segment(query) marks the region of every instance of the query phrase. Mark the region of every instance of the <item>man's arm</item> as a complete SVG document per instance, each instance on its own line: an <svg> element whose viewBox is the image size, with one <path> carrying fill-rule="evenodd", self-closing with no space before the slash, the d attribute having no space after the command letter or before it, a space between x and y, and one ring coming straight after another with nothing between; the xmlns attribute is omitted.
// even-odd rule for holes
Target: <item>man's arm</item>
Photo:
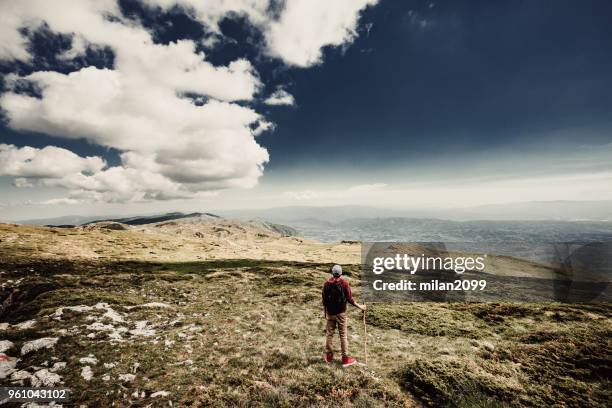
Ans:
<svg viewBox="0 0 612 408"><path fill-rule="evenodd" d="M325 304L325 290L327 283L328 282L324 282L321 294L322 294L322 303L324 311L324 318L327 318L327 314Z"/></svg>
<svg viewBox="0 0 612 408"><path fill-rule="evenodd" d="M327 283L326 281L323 285L321 294L322 298L322 303L324 306L325 302L325 291L326 283Z"/></svg>
<svg viewBox="0 0 612 408"><path fill-rule="evenodd" d="M345 284L344 286L345 286L347 302L361 310L365 311L366 309L366 305L361 305L357 303L354 299L352 295L352 291L348 282L348 281L344 280Z"/></svg>

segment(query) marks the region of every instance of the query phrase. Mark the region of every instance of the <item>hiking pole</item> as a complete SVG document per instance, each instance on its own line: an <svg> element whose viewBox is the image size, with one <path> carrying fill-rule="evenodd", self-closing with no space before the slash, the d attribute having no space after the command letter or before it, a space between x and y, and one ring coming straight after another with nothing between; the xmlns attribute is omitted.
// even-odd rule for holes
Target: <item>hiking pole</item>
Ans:
<svg viewBox="0 0 612 408"><path fill-rule="evenodd" d="M366 312L364 309L363 314L364 334L364 347L365 361L366 366L368 362L367 343L367 335L366 316Z"/></svg>

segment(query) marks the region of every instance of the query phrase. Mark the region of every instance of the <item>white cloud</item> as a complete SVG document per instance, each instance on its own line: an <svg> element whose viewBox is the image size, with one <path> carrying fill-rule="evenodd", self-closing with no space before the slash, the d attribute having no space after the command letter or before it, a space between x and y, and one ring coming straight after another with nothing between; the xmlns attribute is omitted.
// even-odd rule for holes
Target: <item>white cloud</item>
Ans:
<svg viewBox="0 0 612 408"><path fill-rule="evenodd" d="M224 66L213 66L192 40L181 40L167 45L154 43L149 32L137 22L123 18L115 0L31 0L26 2L0 2L0 59L31 61L27 40L20 33L21 29L35 30L45 24L50 31L73 35L72 48L62 53L59 58L69 59L84 54L89 47L109 47L115 55L113 69L84 68L68 74L50 71L39 71L23 77L12 74L5 77L7 91L0 96L0 106L6 114L9 126L17 130L41 132L62 138L86 139L95 144L120 151L121 164L109 169L99 157L83 158L65 149L49 146L43 149L4 147L0 173L16 177L15 185L25 187L33 184L64 187L70 190L70 200L138 201L143 200L198 197L225 188L249 188L256 185L269 158L267 150L256 142L256 136L275 127L252 108L236 102L255 100L263 85L251 62L240 58ZM204 24L217 37L222 35L218 27L219 20L232 13L243 15L263 32L266 40L265 51L288 64L305 67L321 62L321 47L346 45L355 39L360 10L376 0L339 0L335 2L288 0L276 16L267 1L243 0L145 0L150 6L169 8L178 5ZM12 87L16 81L34 82L41 91L41 98L18 93ZM293 105L293 96L279 88L263 102L270 104ZM197 95L202 103L195 104L184 94Z"/></svg>
<svg viewBox="0 0 612 408"><path fill-rule="evenodd" d="M21 18L16 12L19 7L18 2L3 2L0 14L0 38L3 38L0 42L0 59L9 59L28 60L30 55L27 50L27 44L26 39L22 36L18 30L21 24Z"/></svg>
<svg viewBox="0 0 612 408"><path fill-rule="evenodd" d="M40 204L49 205L75 205L80 203L80 201L76 199L68 198L55 198L57 199L52 199L46 200L40 203Z"/></svg>
<svg viewBox="0 0 612 408"><path fill-rule="evenodd" d="M376 4L378 0L286 0L279 3L266 0L236 0L214 1L190 0L144 0L147 4L168 9L174 6L179 6L191 12L192 16L204 24L215 33L220 33L218 26L219 21L230 13L244 16L264 33L266 54L279 58L286 64L301 67L308 67L322 62L322 48L329 46L336 47L349 45L357 36L357 28L361 11L368 6ZM278 15L268 10L278 5Z"/></svg>
<svg viewBox="0 0 612 408"><path fill-rule="evenodd" d="M75 154L68 150L52 146L48 146L42 149L27 147L18 148L14 145L0 144L0 175L18 177L17 183L25 185L28 178L45 178L58 179L75 174L90 173L99 172L105 165L105 161L98 157L89 157L83 158Z"/></svg>
<svg viewBox="0 0 612 408"><path fill-rule="evenodd" d="M131 167L116 166L105 169L106 163L99 156L81 157L65 149L51 146L40 149L29 147L18 148L14 145L0 144L0 176L16 176L14 183L17 187L30 187L36 185L51 187L63 187L71 190L71 200L103 201L114 202L137 201L157 199L187 198L194 195L182 185L159 173ZM57 200L53 203L61 203Z"/></svg>
<svg viewBox="0 0 612 408"><path fill-rule="evenodd" d="M176 6L181 7L190 13L195 18L207 26L208 29L216 33L220 33L218 23L229 14L235 14L245 16L254 24L263 25L269 20L268 10L270 6L270 1L266 0L143 0L144 3L150 6L156 6L166 10Z"/></svg>
<svg viewBox="0 0 612 408"><path fill-rule="evenodd" d="M0 105L6 112L10 127L18 130L37 131L65 138L85 138L96 144L113 148L122 152L122 165L103 170L97 168L94 175L84 175L67 160L55 161L54 171L66 173L59 177L34 172L36 162L21 165L23 169L31 169L28 174L14 174L23 177L39 178L41 184L66 187L81 197L111 201L123 201L197 196L198 192L233 187L251 187L256 184L268 159L268 152L257 143L252 126L260 132L271 127L255 110L232 102L253 99L262 84L248 60L238 59L225 66L214 66L198 53L193 41L179 41L168 45L154 44L145 28L123 21L106 19L107 14L119 15L114 1L63 1L63 6L44 1L32 1L18 8L4 2L0 7L0 15L9 15L14 31L23 26L34 29L44 21L52 31L74 34L78 40L70 53L74 55L85 50L84 44L109 45L115 53L115 66L112 70L89 67L67 74L48 71L35 72L22 78L12 76L7 79L10 90L11 81L26 80L35 83L41 88L42 99L10 91L0 96ZM186 92L205 95L210 99L199 107L180 95ZM11 51L3 50L2 57L26 59L28 55L18 50L19 43ZM17 172L6 168L6 175ZM60 10L72 10L68 15Z"/></svg>
<svg viewBox="0 0 612 408"><path fill-rule="evenodd" d="M293 106L295 103L294 97L284 89L278 89L269 96L269 97L264 100L264 103L270 105L286 105Z"/></svg>
<svg viewBox="0 0 612 408"><path fill-rule="evenodd" d="M326 46L341 46L351 43L357 36L357 28L361 10L370 5L374 5L378 0L289 0L282 11L279 19L270 23L265 29L265 33L267 52L272 56L281 58L285 63L300 67L308 67L322 62L322 48Z"/></svg>

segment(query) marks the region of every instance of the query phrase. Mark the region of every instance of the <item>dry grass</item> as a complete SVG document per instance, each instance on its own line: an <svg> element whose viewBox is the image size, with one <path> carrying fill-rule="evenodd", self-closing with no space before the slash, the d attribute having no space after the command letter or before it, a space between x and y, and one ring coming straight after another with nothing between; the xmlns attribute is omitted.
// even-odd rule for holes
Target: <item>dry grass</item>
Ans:
<svg viewBox="0 0 612 408"><path fill-rule="evenodd" d="M225 220L209 220L201 223L183 223L175 222L132 227L127 230L113 230L92 227L64 228L13 225L0 223L0 254L26 256L49 259L94 259L110 261L131 259L140 261L179 262L237 259L270 260L285 260L283 261L358 263L360 258L360 249L359 245L335 244L325 244L299 237L284 237L273 229L266 228L257 223L247 224Z"/></svg>
<svg viewBox="0 0 612 408"><path fill-rule="evenodd" d="M435 304L373 305L369 314L370 366L344 370L337 365L328 366L321 361L323 330L318 285L326 276L327 264L239 261L170 264L77 262L4 263L6 279L25 278L19 285L24 294L22 302L7 310L4 318L13 323L33 318L39 323L30 330L7 330L2 336L18 344L43 336L61 337L55 349L29 354L19 363L22 368L46 366L55 361L67 361L67 369L61 372L66 385L74 389L77 402L92 405L165 405L168 399L181 406L226 405L251 406L397 406L475 404L476 399L483 406L565 404L575 406L605 405L610 368L610 311L608 307L484 304ZM125 341L113 344L103 332L90 339L88 325L103 312L94 311L86 313L65 311L60 321L49 317L61 306L92 305L102 301L125 315L126 322L118 324L102 318L102 323L133 329L136 321L148 320L156 335L146 338L124 335ZM361 358L361 330L358 313L352 312L351 345L354 354ZM92 354L101 361L93 368L94 378L87 383L81 376L79 358ZM124 308L151 302L165 302L172 308ZM119 382L118 375L134 372L137 380L127 384ZM151 392L169 390L170 396L150 399ZM116 367L105 369L102 362L116 362Z"/></svg>
<svg viewBox="0 0 612 408"><path fill-rule="evenodd" d="M11 340L17 347L6 352L15 357L24 342L43 337L60 337L55 347L24 355L17 368L31 372L66 361L66 368L59 371L65 386L72 388L74 402L90 406L169 406L251 406L483 406L606 406L610 398L612 309L609 304L589 305L487 303L483 304L449 303L373 304L368 312L369 365L342 369L339 364L322 363L323 327L319 290L329 267L325 257L311 262L240 259L237 253L229 259L198 260L192 257L188 262L143 262L141 258L120 254L121 246L135 245L130 231L95 232L86 248L93 248L102 236L117 242L99 250L103 256L47 256L49 248L68 246L63 237L45 243L46 232L34 229L21 236L0 236L0 281L4 306L0 320L14 324L35 318L36 326L22 330L12 326L0 333L0 340ZM362 329L359 312L351 310L349 336L351 351L358 359L362 357ZM57 308L82 305L92 306L102 302L122 315L123 323L109 319L104 308L81 311L64 310L58 319ZM81 358L93 354L100 362L92 366L93 378L87 382L81 375ZM359 264L343 265L359 297ZM146 321L149 337L138 336L137 322ZM77 231L68 243L75 245L88 237ZM121 328L121 342L112 342L108 334ZM137 307L152 302L161 302L171 307ZM123 382L119 375L135 374L134 382ZM91 325L96 322L111 330L95 331ZM168 391L168 396L150 397L156 391ZM6 378L0 385L13 384Z"/></svg>
<svg viewBox="0 0 612 408"><path fill-rule="evenodd" d="M323 325L319 303L319 285L326 275L327 265L291 264L243 260L224 263L155 264L82 262L69 264L48 262L32 263L5 263L4 274L10 280L25 276L19 287L25 296L6 311L4 319L12 323L33 318L39 323L31 330L8 329L2 336L19 345L29 340L46 336L61 338L55 348L27 355L20 363L20 368L45 367L56 361L67 361L67 369L61 372L66 386L73 388L78 402L90 405L107 406L113 403L137 406L153 403L162 406L170 399L179 406L225 405L260 406L411 406L415 403L394 380L377 376L370 369L354 367L348 372L337 364L330 366L322 362ZM132 329L137 321L147 320L156 335L146 338L124 335L125 342L111 343L106 334L87 329L95 317L104 324ZM60 307L94 304L105 301L115 310L125 314L125 323L116 323L100 317L103 311L80 312L64 311L60 321L51 316ZM94 378L87 383L81 376L79 359L90 354L101 361L93 368ZM158 399L131 397L134 392L149 394L162 390L171 391L169 396ZM122 384L118 375L133 372L135 362L139 364L134 383ZM150 302L164 302L172 308L125 308ZM101 362L116 362L116 367L105 369Z"/></svg>

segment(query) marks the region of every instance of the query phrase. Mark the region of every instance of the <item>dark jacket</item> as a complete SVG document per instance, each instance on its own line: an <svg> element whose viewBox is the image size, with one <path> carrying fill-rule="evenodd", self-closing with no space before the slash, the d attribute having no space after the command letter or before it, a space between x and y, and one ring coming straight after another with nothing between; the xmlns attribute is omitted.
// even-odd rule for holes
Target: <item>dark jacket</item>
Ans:
<svg viewBox="0 0 612 408"><path fill-rule="evenodd" d="M336 277L331 277L324 283L322 291L322 298L324 307L325 309L324 299L324 295L326 286L333 284L340 284L344 292L345 297L346 301L341 309L340 313L346 312L346 302L350 303L351 305L356 306L349 283L341 277L335 278Z"/></svg>

